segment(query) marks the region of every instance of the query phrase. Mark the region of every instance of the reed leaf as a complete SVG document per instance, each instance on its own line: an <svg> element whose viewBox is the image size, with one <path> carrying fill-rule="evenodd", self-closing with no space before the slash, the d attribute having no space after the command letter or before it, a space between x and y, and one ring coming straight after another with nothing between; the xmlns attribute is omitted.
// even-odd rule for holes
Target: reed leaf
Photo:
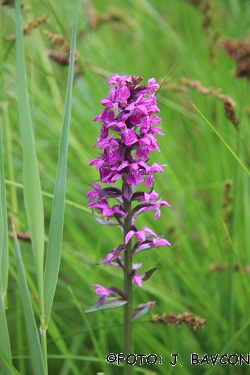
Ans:
<svg viewBox="0 0 250 375"><path fill-rule="evenodd" d="M3 372L3 375L8 375L12 373L8 370L8 367L5 362L1 357L2 353L11 365L12 360L11 357L11 351L10 344L9 335L6 316L3 297L1 295L0 300L0 338L1 336L0 345L0 360Z"/></svg>
<svg viewBox="0 0 250 375"><path fill-rule="evenodd" d="M7 361L11 364L11 351L8 328L5 309L5 297L7 292L8 278L8 265L9 261L8 248L8 230L7 217L6 200L6 196L4 178L4 168L2 148L2 141L1 128L0 130L0 192L0 269L1 273L0 280L0 338L1 336L0 345L0 352L5 356ZM5 375L11 374L5 361L1 358L3 373Z"/></svg>
<svg viewBox="0 0 250 375"><path fill-rule="evenodd" d="M17 81L18 102L19 114L19 121L23 153L23 188L25 208L30 234L32 242L32 246L35 262L38 286L39 294L39 301L42 310L43 308L43 269L44 247L44 215L40 181L35 147L34 130L32 122L27 86L26 73L23 38L21 9L19 0L15 1L16 29L16 59Z"/></svg>
<svg viewBox="0 0 250 375"><path fill-rule="evenodd" d="M45 307L46 325L48 326L51 310L57 282L60 264L64 217L65 206L66 184L67 160L67 156L69 137L71 110L73 81L74 75L74 65L76 41L77 26L78 18L79 0L77 2L71 44L71 49L66 96L63 122L59 148L59 156L56 180L55 184L52 211L49 234L44 280L45 300Z"/></svg>
<svg viewBox="0 0 250 375"><path fill-rule="evenodd" d="M8 227L7 218L6 195L5 187L4 172L4 166L2 148L2 135L0 129L0 149L1 147L0 154L0 202L1 206L0 215L0 267L1 273L0 288L1 297L4 298L7 292L8 280L8 265L9 261L8 246Z"/></svg>

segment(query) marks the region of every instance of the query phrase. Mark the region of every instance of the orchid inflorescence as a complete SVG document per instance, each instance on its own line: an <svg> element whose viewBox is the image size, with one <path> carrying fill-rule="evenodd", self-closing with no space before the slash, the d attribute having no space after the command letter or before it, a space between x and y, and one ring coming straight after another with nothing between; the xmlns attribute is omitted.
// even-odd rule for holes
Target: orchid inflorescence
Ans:
<svg viewBox="0 0 250 375"><path fill-rule="evenodd" d="M166 201L158 199L158 195L153 188L154 174L158 172L162 173L164 165L155 164L149 165L149 153L155 150L160 151L154 135L164 135L158 125L162 119L155 114L159 112L157 105L155 92L160 88L154 78L149 79L146 85L139 85L143 78L136 76L121 76L114 74L108 79L108 84L114 86L110 91L108 97L102 100L101 104L106 108L92 120L103 122L100 135L95 146L101 150L99 157L91 160L89 166L95 165L100 175L100 183L110 185L103 189L97 182L91 185L93 189L86 194L89 199L88 208L95 209L99 215L93 215L99 223L106 225L117 225L121 227L123 234L123 243L109 253L101 263L105 265L109 264L121 268L126 274L126 268L130 270L130 279L141 288L142 282L151 276L155 269L147 271L143 275L136 272L143 264L126 264L125 253L131 251L131 258L142 251L163 246L170 246L170 243L148 227L137 228L135 224L137 217L145 211L155 211L154 219L161 217L161 206L171 207ZM97 284L91 284L96 287L95 293L100 296L95 309L87 309L86 312L95 311L99 308L114 308L126 303L126 292L113 286L107 288ZM154 305L153 301L146 304L139 305L136 311L141 315L146 312ZM147 191L139 191L138 186L144 182ZM121 178L121 188L114 187L114 183ZM113 206L108 203L109 198L116 201ZM108 297L114 294L119 294L118 298ZM132 248L132 239L135 243Z"/></svg>

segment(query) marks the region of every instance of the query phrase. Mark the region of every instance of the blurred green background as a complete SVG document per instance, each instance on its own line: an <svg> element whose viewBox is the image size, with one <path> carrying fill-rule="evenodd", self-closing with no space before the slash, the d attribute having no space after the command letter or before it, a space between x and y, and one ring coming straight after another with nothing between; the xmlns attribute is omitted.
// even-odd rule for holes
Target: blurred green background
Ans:
<svg viewBox="0 0 250 375"><path fill-rule="evenodd" d="M154 366L139 366L134 370L139 374L204 374L208 365L191 366L190 353L218 354L249 317L250 265L250 210L249 177L223 143L194 108L192 102L213 125L246 166L250 168L249 124L250 108L249 100L250 52L250 0L215 1L209 0L171 0L81 1L78 26L76 68L74 83L67 180L67 198L61 268L48 334L49 374L122 374L122 368L105 363L106 355L111 352L118 353L122 351L122 309L85 315L83 311L97 301L91 283L122 287L122 273L115 268L94 265L122 241L119 229L100 226L86 208L87 202L85 196L92 182L98 180L98 173L87 163L98 154L93 147L100 131L100 124L91 120L102 111L100 100L108 95L107 79L113 73L142 76L145 84L148 78L155 77L160 84L169 73L157 96L164 135L158 140L161 153L154 152L150 159L160 164L168 164L163 173L156 176L155 187L160 197L171 204L171 209L163 209L162 218L154 222L152 213L146 213L137 224L150 226L155 232L162 232L173 245L169 248L153 249L138 255L137 262L143 262L142 273L153 267L159 268L141 289L134 287L134 306L153 300L157 302L151 314L180 314L187 311L206 320L206 325L196 330L184 324L180 328L175 325L151 324L150 313L134 324L134 353L155 353L162 358L162 363ZM59 0L31 1L22 2L24 23L36 18L35 27L28 23L25 39L28 84L33 118L42 189L46 193L53 193L67 80L67 62L76 1ZM25 234L28 230L25 216L22 190L7 181L22 183L22 153L18 121L18 108L16 88L15 43L10 36L15 32L14 11L12 5L1 5L1 106L0 119L2 128L7 186L8 214L15 219L17 230ZM12 245L10 243L10 273L7 315L15 366L23 374L33 374L18 285ZM37 303L37 294L32 253L29 242L20 242L35 311ZM250 354L249 338L250 329L246 328L226 352ZM248 374L248 365L225 366L218 365L214 369L214 374ZM44 195L46 235L48 233L52 199ZM178 353L180 360L174 368L170 365L171 353ZM226 118L224 106L228 99L231 104Z"/></svg>

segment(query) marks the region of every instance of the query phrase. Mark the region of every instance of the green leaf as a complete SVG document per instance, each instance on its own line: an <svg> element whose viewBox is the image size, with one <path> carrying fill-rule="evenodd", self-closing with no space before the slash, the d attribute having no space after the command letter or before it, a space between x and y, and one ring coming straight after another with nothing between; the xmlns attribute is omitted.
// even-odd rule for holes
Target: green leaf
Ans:
<svg viewBox="0 0 250 375"><path fill-rule="evenodd" d="M79 1L77 3L71 43L71 49L66 97L65 105L65 109L62 130L60 141L59 157L57 173L55 185L52 211L48 243L46 263L44 279L45 301L45 307L46 325L48 326L53 301L57 283L61 257L61 252L65 204L66 184L67 158L68 144L71 112L72 92L74 73L74 64L76 41Z"/></svg>
<svg viewBox="0 0 250 375"><path fill-rule="evenodd" d="M40 342L39 340L38 331L36 324L30 296L26 278L25 273L24 267L20 250L18 242L14 228L13 227L14 237L14 248L16 260L18 278L21 296L28 335L35 372L36 375L45 375L45 371Z"/></svg>
<svg viewBox="0 0 250 375"><path fill-rule="evenodd" d="M2 353L5 357L8 362L11 363L11 352L9 336L6 315L5 310L3 297L1 295L0 298L0 338L1 336L0 345L0 354ZM11 373L8 370L8 366L6 365L4 361L3 362L2 364L3 374L6 375Z"/></svg>
<svg viewBox="0 0 250 375"><path fill-rule="evenodd" d="M9 261L8 246L8 226L7 217L6 196L5 185L4 176L5 178L4 171L4 165L2 149L2 135L0 130L0 176L0 226L0 273L1 271L0 290L1 296L4 297L7 292L8 280L8 265Z"/></svg>
<svg viewBox="0 0 250 375"><path fill-rule="evenodd" d="M16 27L16 59L17 81L18 102L19 114L19 121L23 152L23 188L25 208L30 234L32 242L32 246L35 262L38 286L40 307L43 309L43 278L44 244L44 217L42 197L35 146L34 130L31 118L31 114L28 96L25 60L23 39L22 18L20 4L20 0L16 0L15 3Z"/></svg>
<svg viewBox="0 0 250 375"><path fill-rule="evenodd" d="M11 351L8 328L5 309L4 303L4 299L6 295L7 291L8 281L8 265L9 261L8 246L8 226L7 219L6 196L4 178L4 166L2 148L2 139L1 128L0 130L0 192L0 338L0 352L5 356L7 361L11 364ZM3 375L11 374L6 364L3 359L2 364Z"/></svg>
<svg viewBox="0 0 250 375"><path fill-rule="evenodd" d="M99 305L98 303L97 303L91 307L85 310L85 313L95 312L101 310L115 309L124 305L128 302L120 298L109 298L105 300Z"/></svg>

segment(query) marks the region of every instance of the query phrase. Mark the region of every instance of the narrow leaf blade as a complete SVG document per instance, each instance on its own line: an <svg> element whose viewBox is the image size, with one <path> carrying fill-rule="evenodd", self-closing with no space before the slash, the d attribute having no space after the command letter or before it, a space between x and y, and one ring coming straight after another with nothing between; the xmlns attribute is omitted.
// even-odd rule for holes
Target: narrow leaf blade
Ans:
<svg viewBox="0 0 250 375"><path fill-rule="evenodd" d="M67 160L67 155L69 134L71 113L72 93L74 70L74 64L76 41L77 26L78 18L79 0L77 2L71 45L71 50L66 97L64 117L60 142L59 157L57 173L55 187L49 235L44 281L45 299L45 307L46 325L48 326L53 301L58 277L61 257L61 251L63 231L64 214L65 206L66 182Z"/></svg>
<svg viewBox="0 0 250 375"><path fill-rule="evenodd" d="M11 352L9 336L9 335L6 316L3 298L4 297L0 296L0 331L1 335L0 346L0 353L2 353L5 357L7 361L11 364L12 361L11 356ZM3 361L2 365L3 369L3 373L7 375L12 373L8 371L8 365L7 367L4 361Z"/></svg>
<svg viewBox="0 0 250 375"><path fill-rule="evenodd" d="M17 85L19 116L19 120L23 153L23 190L25 207L29 229L32 241L32 247L35 261L38 283L38 287L40 291L40 298L42 298L42 292L41 290L43 278L44 235L44 217L42 197L35 146L34 130L31 117L31 113L28 96L25 61L23 37L22 18L20 4L20 0L16 0L15 3L16 27L16 59Z"/></svg>
<svg viewBox="0 0 250 375"><path fill-rule="evenodd" d="M9 262L8 243L8 228L7 215L6 196L5 185L4 176L5 178L4 169L4 165L2 149L2 135L0 129L0 149L1 147L0 154L0 202L1 206L0 213L0 269L1 273L0 288L0 292L2 297L6 296L8 284L8 266Z"/></svg>

